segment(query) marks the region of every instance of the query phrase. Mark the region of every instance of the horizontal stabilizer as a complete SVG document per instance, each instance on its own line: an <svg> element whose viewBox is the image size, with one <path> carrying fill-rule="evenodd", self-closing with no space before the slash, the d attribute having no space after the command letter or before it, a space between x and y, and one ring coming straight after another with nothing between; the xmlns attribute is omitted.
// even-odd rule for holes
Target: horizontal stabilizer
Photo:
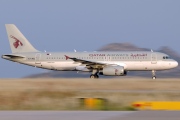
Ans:
<svg viewBox="0 0 180 120"><path fill-rule="evenodd" d="M25 56L17 55L8 54L6 55L2 55L2 58L25 58Z"/></svg>

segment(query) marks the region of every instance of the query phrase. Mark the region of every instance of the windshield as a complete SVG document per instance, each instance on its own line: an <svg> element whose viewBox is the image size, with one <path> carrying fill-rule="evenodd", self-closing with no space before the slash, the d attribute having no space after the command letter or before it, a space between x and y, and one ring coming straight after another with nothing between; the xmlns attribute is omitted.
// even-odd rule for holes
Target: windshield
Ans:
<svg viewBox="0 0 180 120"><path fill-rule="evenodd" d="M168 56L163 56L163 59L170 59L170 57Z"/></svg>

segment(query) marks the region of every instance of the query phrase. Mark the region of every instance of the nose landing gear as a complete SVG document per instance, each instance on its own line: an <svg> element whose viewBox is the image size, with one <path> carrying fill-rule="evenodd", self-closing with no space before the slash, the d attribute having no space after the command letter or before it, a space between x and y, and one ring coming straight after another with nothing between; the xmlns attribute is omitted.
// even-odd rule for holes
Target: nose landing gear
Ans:
<svg viewBox="0 0 180 120"><path fill-rule="evenodd" d="M152 79L156 79L156 77L155 72L157 71L153 70L152 71Z"/></svg>

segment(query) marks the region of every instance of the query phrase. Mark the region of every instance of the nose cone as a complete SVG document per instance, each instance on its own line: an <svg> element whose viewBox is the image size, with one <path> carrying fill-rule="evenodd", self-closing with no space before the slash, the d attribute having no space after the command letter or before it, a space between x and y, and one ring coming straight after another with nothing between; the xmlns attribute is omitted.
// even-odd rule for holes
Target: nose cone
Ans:
<svg viewBox="0 0 180 120"><path fill-rule="evenodd" d="M173 69L174 68L178 66L178 62L177 61L173 61L172 64Z"/></svg>

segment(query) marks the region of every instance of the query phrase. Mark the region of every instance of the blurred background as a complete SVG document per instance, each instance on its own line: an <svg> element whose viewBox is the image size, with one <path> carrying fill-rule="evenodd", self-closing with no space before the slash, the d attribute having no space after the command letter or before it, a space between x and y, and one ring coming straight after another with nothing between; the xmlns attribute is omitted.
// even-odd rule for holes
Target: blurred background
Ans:
<svg viewBox="0 0 180 120"><path fill-rule="evenodd" d="M80 0L55 0L51 1L37 0L0 0L0 33L1 47L0 54L6 54L11 52L10 49L4 24L15 24L32 44L40 51L72 51L75 49L79 51L115 50L148 50L152 49L155 51L161 51L167 53L178 61L180 61L179 51L180 51L179 43L180 35L180 15L179 17L180 6L179 8L180 0L160 0L156 1L148 0L144 1L144 0L92 0L88 1ZM67 76L62 73L53 73L49 71L31 67L15 63L0 59L1 74L0 75L1 78L18 78L25 77L36 74L43 74L47 73L46 76L50 74L55 74L56 77ZM170 76L179 77L179 68L172 70ZM140 74L146 76L151 76L151 73L131 73L129 74L139 76ZM56 74L62 74L64 75L59 76ZM70 72L70 75L76 74ZM84 76L77 74L81 77Z"/></svg>

